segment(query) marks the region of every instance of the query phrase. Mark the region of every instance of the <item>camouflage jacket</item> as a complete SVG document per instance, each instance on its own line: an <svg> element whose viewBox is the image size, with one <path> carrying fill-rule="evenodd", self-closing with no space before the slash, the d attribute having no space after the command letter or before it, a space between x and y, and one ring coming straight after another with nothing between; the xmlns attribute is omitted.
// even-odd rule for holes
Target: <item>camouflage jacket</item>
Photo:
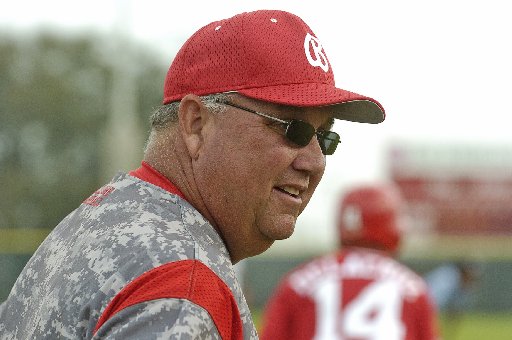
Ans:
<svg viewBox="0 0 512 340"><path fill-rule="evenodd" d="M126 174L119 174L108 184L97 191L59 224L39 247L18 278L8 298L0 307L0 339L258 339L250 312L234 272L227 249L215 229L184 199L160 187Z"/></svg>

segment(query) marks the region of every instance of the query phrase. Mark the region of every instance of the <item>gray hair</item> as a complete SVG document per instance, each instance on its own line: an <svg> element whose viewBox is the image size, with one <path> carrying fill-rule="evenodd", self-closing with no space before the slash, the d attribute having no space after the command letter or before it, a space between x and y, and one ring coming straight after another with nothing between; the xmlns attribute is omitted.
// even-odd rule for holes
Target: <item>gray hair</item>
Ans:
<svg viewBox="0 0 512 340"><path fill-rule="evenodd" d="M180 101L176 101L168 104L163 105L155 109L150 116L150 120L151 128L157 130L161 129L172 123L176 123L178 120L178 113ZM224 93L219 93L217 94L212 94L200 97L204 105L210 110L214 113L219 113L225 108L219 104L228 100L228 95Z"/></svg>

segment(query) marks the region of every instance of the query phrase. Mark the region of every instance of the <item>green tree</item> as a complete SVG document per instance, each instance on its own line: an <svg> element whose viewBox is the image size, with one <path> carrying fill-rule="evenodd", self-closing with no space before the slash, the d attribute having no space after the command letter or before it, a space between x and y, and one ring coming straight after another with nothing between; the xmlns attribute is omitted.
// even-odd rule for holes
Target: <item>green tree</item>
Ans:
<svg viewBox="0 0 512 340"><path fill-rule="evenodd" d="M105 130L108 126L114 70L117 60L111 57L126 52L113 50L120 45L112 44L107 36L82 36L64 37L46 33L35 36L0 36L0 134L0 193L0 228L52 228L65 216L102 184L105 179L101 171L102 154ZM131 70L135 84L137 122L141 127L142 136L138 136L142 141L148 128L148 116L152 108L160 104L164 76L166 69L157 52L131 42L129 50L134 65ZM140 154L144 145L140 145Z"/></svg>

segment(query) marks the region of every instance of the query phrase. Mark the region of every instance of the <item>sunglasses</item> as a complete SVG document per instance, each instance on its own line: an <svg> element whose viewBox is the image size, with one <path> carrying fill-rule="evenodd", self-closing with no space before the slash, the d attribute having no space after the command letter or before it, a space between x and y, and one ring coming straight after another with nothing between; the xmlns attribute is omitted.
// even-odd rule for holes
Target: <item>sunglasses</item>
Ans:
<svg viewBox="0 0 512 340"><path fill-rule="evenodd" d="M310 124L301 120L292 119L290 120L283 120L257 111L234 104L227 102L219 102L222 104L253 113L281 124L285 127L285 136L287 140L299 146L303 147L309 144L312 138L316 135L318 141L323 154L326 155L332 155L335 151L340 140L340 136L336 132L323 130L318 131Z"/></svg>

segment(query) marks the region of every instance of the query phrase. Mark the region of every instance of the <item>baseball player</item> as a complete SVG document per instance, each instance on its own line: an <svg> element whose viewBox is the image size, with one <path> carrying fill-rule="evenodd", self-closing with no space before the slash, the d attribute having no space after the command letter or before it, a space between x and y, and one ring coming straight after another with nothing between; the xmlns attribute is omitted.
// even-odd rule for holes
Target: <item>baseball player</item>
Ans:
<svg viewBox="0 0 512 340"><path fill-rule="evenodd" d="M267 303L261 336L262 340L279 339L353 340L431 340L438 339L437 315L422 278L394 259L401 239L400 217L401 201L398 193L393 186L368 186L356 187L347 193L342 200L339 212L338 226L341 248L338 252L320 257L302 265L287 274Z"/></svg>
<svg viewBox="0 0 512 340"><path fill-rule="evenodd" d="M6 302L0 306L0 338L9 339L256 339L257 335L249 309L233 270L233 264L267 250L274 241L291 236L297 218L309 201L324 172L326 156L334 152L339 141L338 133L331 131L334 118L377 124L384 119L383 107L373 99L337 88L324 50L312 31L300 18L287 12L263 10L241 14L206 25L188 39L176 56L165 79L163 104L151 117L152 126L141 167L128 173L121 173L91 195L56 227L31 258L16 282Z"/></svg>

